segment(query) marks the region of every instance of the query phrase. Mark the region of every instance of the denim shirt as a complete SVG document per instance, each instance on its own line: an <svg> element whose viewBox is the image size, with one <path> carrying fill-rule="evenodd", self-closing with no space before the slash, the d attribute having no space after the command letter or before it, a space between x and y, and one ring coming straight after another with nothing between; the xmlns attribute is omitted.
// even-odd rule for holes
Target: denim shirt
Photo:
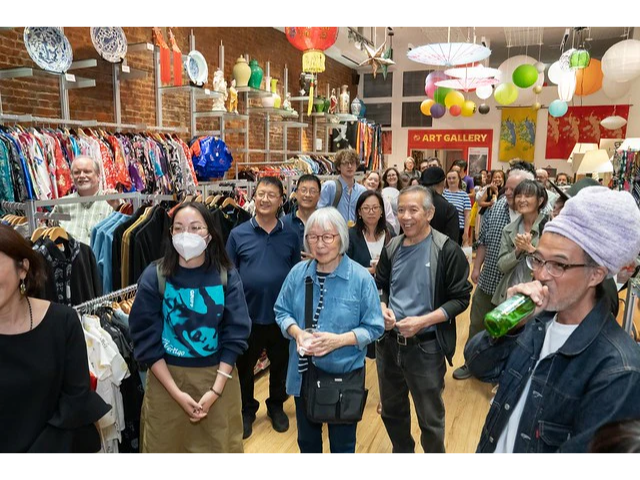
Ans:
<svg viewBox="0 0 640 480"><path fill-rule="evenodd" d="M471 373L482 381L499 383L499 388L491 404L477 450L479 452L493 452L499 438L531 375L532 382L520 421L514 448L514 453L586 452L597 429L604 424L618 420L640 417L640 349L625 331L621 329L611 314L608 301L602 298L557 352L543 359L535 369L546 334L546 323L553 319L554 313L545 312L527 324L519 333L494 340L484 331L471 339L465 349L465 359Z"/></svg>
<svg viewBox="0 0 640 480"><path fill-rule="evenodd" d="M358 345L339 348L321 357L312 357L313 364L325 371L333 373L346 373L362 367L365 360L366 346L380 337L384 331L384 323L378 293L373 278L366 269L344 255L337 268L327 276L325 281L324 306L318 320L318 331L340 334L354 332ZM289 347L289 362L286 383L286 390L289 395L300 396L302 377L298 370L296 342L286 330L292 325L297 324L301 329L305 328L305 280L308 275L313 279L313 312L318 304L320 289L317 273L317 261L300 262L291 271L285 280L275 305L276 321L285 337L291 340Z"/></svg>

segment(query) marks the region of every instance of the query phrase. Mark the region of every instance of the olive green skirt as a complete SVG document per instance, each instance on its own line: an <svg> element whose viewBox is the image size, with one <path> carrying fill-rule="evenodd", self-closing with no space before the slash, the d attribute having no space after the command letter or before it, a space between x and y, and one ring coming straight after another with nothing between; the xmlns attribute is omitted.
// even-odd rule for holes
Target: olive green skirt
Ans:
<svg viewBox="0 0 640 480"><path fill-rule="evenodd" d="M243 429L241 409L241 394L237 369L233 367L232 378L227 380L222 396L217 399L210 409L207 416L197 423L192 423L187 415L150 370L147 376L146 390L142 408L141 423L141 452L149 453L243 453ZM197 403L214 383L217 375L217 366L200 368L182 367L167 365L170 372L178 388L188 393Z"/></svg>

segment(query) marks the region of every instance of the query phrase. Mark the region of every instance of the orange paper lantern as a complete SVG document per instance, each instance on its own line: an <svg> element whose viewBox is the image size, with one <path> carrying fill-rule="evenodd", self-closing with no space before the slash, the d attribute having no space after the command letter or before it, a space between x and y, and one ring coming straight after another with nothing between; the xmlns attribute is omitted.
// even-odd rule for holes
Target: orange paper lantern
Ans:
<svg viewBox="0 0 640 480"><path fill-rule="evenodd" d="M588 67L583 69L576 70L576 84L575 95L582 96L593 94L602 88L603 79L603 75L601 67L601 61L592 58Z"/></svg>

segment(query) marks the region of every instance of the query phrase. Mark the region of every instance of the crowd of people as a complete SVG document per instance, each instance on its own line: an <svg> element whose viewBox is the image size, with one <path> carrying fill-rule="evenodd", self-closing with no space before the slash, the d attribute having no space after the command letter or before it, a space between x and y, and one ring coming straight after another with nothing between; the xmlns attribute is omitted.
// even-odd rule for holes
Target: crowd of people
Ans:
<svg viewBox="0 0 640 480"><path fill-rule="evenodd" d="M587 178L564 190L527 162L513 161L508 171L483 171L474 179L468 175L467 161L457 161L446 173L437 158L405 162L404 171L369 172L361 185L354 180L359 158L352 149L336 153L337 179L323 183L313 174L298 179L295 209L283 216L284 188L279 178L261 177L254 192L255 217L233 229L225 246L209 211L198 203L184 202L173 213L165 255L142 272L129 320L136 361L149 368L141 420L142 452L243 452L243 439L251 437L259 403L254 397L254 365L264 349L270 361L267 413L275 432L287 432L291 424L283 406L289 395L294 397L298 446L302 453L322 452L322 427L327 423L331 452L355 452L358 425L366 399L364 388L365 357L375 358L381 405L378 410L395 453L415 452L409 395L416 409L423 452L445 452L445 407L442 396L446 369L452 367L458 331L456 319L471 306L468 338L464 351L465 363L454 370L454 379L475 378L498 385L478 445L478 452L543 452L632 451L637 448L640 411L640 348L616 323L617 291L612 277L635 260L640 250L640 212L629 193L608 190ZM9 227L0 226L0 406L0 424L21 434L0 440L0 451L74 451L95 442L93 425L108 408L91 390L79 324L72 322L74 311L32 298L43 275L27 241ZM485 331L483 321L486 314L516 292L525 294L535 302L535 312L498 340ZM47 398L31 394L34 382L17 368L34 348L56 351L56 364L37 382ZM350 383L360 396L325 382L324 374ZM90 163L76 171L85 183L95 183ZM476 249L471 265L462 246ZM345 399L359 398L359 405L349 405Z"/></svg>

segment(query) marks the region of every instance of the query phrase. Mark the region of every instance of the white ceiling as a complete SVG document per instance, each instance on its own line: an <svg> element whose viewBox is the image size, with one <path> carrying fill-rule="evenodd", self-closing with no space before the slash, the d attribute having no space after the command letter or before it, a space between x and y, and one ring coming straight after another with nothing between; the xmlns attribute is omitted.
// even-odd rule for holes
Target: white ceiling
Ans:
<svg viewBox="0 0 640 480"><path fill-rule="evenodd" d="M393 31L393 39L394 59L400 69L418 70L426 67L408 60L406 54L409 48L431 43L452 42L471 42L479 43L484 39L492 51L489 61L489 66L496 68L507 58L517 55L526 54L546 63L551 63L557 60L562 52L560 46L567 28L570 32L563 49L579 46L581 38L593 58L601 58L609 47L625 38L633 38L633 27L586 27L581 32L572 27L409 27L391 27ZM338 40L334 46L327 50L327 55L348 66L356 69L358 63L367 58L366 54L355 47L354 42L348 38L349 27L341 27ZM384 42L387 27L352 27L354 30L360 28L360 33L378 46ZM365 67L364 71L368 71L371 67Z"/></svg>

